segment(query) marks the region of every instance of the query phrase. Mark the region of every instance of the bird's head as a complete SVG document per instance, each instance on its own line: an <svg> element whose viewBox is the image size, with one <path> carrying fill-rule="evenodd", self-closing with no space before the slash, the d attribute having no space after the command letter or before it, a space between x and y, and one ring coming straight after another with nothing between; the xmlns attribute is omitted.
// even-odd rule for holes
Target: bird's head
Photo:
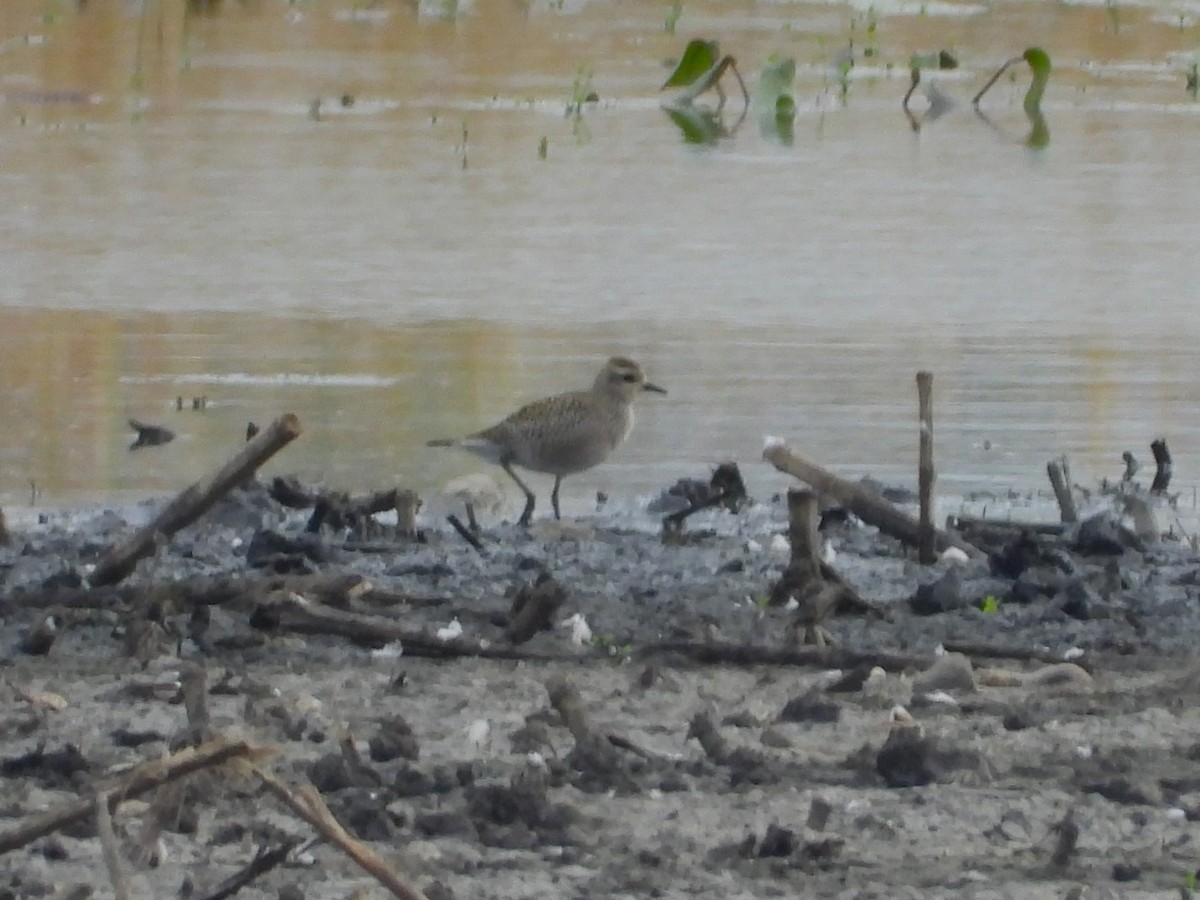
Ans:
<svg viewBox="0 0 1200 900"><path fill-rule="evenodd" d="M596 378L595 389L621 398L628 401L645 391L651 391L665 394L666 390L648 381L640 365L626 357L611 357Z"/></svg>

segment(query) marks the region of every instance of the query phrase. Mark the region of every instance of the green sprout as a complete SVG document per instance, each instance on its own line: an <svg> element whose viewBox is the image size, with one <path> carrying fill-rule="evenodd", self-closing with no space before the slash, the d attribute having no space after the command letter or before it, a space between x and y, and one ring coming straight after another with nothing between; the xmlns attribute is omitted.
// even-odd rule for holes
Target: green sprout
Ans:
<svg viewBox="0 0 1200 900"><path fill-rule="evenodd" d="M867 41L863 52L864 58L874 58L878 56L877 33L878 25L878 21L874 5L873 4L868 8L867 15L868 19L867 30Z"/></svg>
<svg viewBox="0 0 1200 900"><path fill-rule="evenodd" d="M988 594L983 600L980 608L983 613L995 613L999 611L1000 601L995 595Z"/></svg>
<svg viewBox="0 0 1200 900"><path fill-rule="evenodd" d="M588 137L587 129L583 117L584 104L597 102L599 98L592 86L592 72L588 66L581 64L577 69L572 87L572 91L566 107L566 117L572 121L572 132L578 143L584 143Z"/></svg>
<svg viewBox="0 0 1200 900"><path fill-rule="evenodd" d="M976 95L972 101L977 111L982 97L1010 66L1023 61L1027 63L1032 73L1032 79L1023 101L1024 111L1031 124L1031 131L1025 142L1029 146L1036 149L1047 146L1051 137L1041 110L1041 104L1052 68L1049 55L1041 47L1030 47L1021 55L1007 60Z"/></svg>
<svg viewBox="0 0 1200 900"><path fill-rule="evenodd" d="M682 14L683 4L683 0L673 0L672 4L667 13L664 24L666 33L670 35L675 35L677 24Z"/></svg>

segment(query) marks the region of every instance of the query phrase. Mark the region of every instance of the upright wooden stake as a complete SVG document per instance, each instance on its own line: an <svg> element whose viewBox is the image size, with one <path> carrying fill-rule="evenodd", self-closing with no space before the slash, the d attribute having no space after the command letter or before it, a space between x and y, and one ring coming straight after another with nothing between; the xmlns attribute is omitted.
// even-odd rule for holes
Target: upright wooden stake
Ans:
<svg viewBox="0 0 1200 900"><path fill-rule="evenodd" d="M821 577L820 558L821 541L818 534L819 500L817 493L811 490L791 488L787 493L787 502L789 514L789 539L791 547L790 568L804 572L809 579Z"/></svg>
<svg viewBox="0 0 1200 900"><path fill-rule="evenodd" d="M1047 471L1060 508L1060 518L1063 523L1077 522L1078 516L1072 494L1069 473L1066 457L1051 461L1047 464Z"/></svg>
<svg viewBox="0 0 1200 900"><path fill-rule="evenodd" d="M921 371L916 374L920 420L918 478L920 511L919 516L920 538L918 552L919 561L923 564L931 564L937 561L935 534L933 523L933 490L935 478L933 459L933 427L931 390L933 377L931 372Z"/></svg>
<svg viewBox="0 0 1200 900"><path fill-rule="evenodd" d="M1172 459L1165 438L1160 438L1152 442L1151 447L1156 467L1156 472L1150 490L1151 494L1160 494L1165 493L1169 485L1173 468Z"/></svg>

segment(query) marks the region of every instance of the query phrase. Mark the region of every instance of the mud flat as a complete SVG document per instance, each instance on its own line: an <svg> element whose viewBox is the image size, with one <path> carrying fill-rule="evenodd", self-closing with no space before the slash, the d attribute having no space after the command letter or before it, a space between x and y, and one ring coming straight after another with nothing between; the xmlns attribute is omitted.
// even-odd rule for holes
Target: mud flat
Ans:
<svg viewBox="0 0 1200 900"><path fill-rule="evenodd" d="M4 622L0 693L0 898L114 896L94 814L29 840L19 837L35 815L86 799L120 771L207 740L233 738L273 752L253 761L293 788L311 782L346 831L426 898L655 897L1186 897L1200 862L1200 668L1193 648L1200 629L1200 556L1183 542L1138 542L1111 517L1056 535L1002 528L979 560L918 566L912 549L853 521L824 529L834 568L870 607L868 614L828 616L828 648L788 641L792 610L766 602L788 563L786 503L779 497L696 513L669 542L643 510L523 529L484 523L478 551L438 517L423 518L421 535L304 531L307 518L254 484L232 492L198 523L178 533L117 586L88 588L84 579L106 546L148 521L165 500L134 509L53 513L37 526L10 522L14 542L0 551L0 609ZM117 867L132 897L220 897L239 897L330 898L389 896L388 890L248 774L250 764L226 763L110 806Z"/></svg>

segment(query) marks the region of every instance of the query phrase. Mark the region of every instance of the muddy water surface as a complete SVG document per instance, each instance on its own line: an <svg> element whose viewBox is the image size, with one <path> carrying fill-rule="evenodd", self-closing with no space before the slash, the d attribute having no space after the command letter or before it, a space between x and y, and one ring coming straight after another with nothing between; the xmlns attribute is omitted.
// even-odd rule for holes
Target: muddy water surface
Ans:
<svg viewBox="0 0 1200 900"><path fill-rule="evenodd" d="M947 491L1039 486L1046 458L1068 452L1080 481L1120 472L1119 452L1167 435L1188 491L1200 461L1196 224L1200 195L1194 164L1200 109L1184 87L1200 36L1195 4L881 3L684 3L673 36L663 27L670 3L464 3L451 15L441 3L226 3L201 16L180 2L57 4L13 0L0 11L1 238L0 335L0 504L24 504L33 480L48 503L180 487L223 457L251 421L295 410L307 431L278 466L358 490L399 479L425 491L476 466L469 457L425 448L425 439L484 426L526 398L587 383L605 355L634 355L671 394L646 398L632 439L611 463L566 483L564 507L582 511L597 488L632 498L729 456L741 460L764 491L783 479L756 466L764 433L785 435L810 456L848 473L915 481L915 370L934 371L940 487ZM769 53L795 56L797 117L790 141L749 117L733 135L706 146L689 145L660 108L664 64L693 36L717 36L753 86ZM1023 67L985 97L988 122L972 114L968 99L1004 57L1041 42L1056 62L1044 107L1052 141L1041 151L1024 146ZM911 52L946 47L964 63L937 82L958 106L915 131L900 110ZM129 454L126 418L160 421L181 434L170 447ZM853 38L856 63L843 84L835 63ZM727 127L738 118L736 88L724 113ZM174 409L203 394L206 412ZM572 96L599 95L571 116Z"/></svg>

